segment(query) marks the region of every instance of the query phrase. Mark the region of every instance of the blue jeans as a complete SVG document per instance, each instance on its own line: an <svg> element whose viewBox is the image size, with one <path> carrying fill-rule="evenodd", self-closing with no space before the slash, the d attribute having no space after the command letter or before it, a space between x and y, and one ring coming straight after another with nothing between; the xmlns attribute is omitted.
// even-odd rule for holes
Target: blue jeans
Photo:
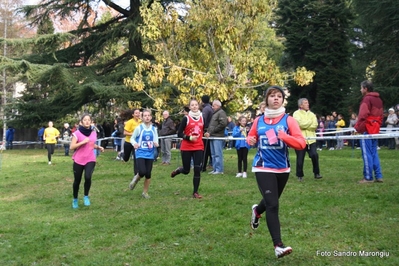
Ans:
<svg viewBox="0 0 399 266"><path fill-rule="evenodd" d="M68 144L64 144L65 157L66 156L68 156L69 155L70 145Z"/></svg>
<svg viewBox="0 0 399 266"><path fill-rule="evenodd" d="M380 162L377 149L378 140L376 139L362 139L360 140L362 156L364 164L363 171L363 175L365 179L369 180L373 180L373 171L374 173L374 177L377 179L383 178L382 177Z"/></svg>
<svg viewBox="0 0 399 266"><path fill-rule="evenodd" d="M218 172L223 172L224 170L223 155L223 151L225 143L225 140L211 140L210 143L211 153L212 161L213 171Z"/></svg>
<svg viewBox="0 0 399 266"><path fill-rule="evenodd" d="M12 150L13 148L13 141L6 141L6 150Z"/></svg>

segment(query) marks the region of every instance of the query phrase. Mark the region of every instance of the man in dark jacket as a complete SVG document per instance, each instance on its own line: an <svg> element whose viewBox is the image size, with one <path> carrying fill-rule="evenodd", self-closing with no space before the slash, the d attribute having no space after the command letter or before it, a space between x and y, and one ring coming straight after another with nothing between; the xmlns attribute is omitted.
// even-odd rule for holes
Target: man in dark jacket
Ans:
<svg viewBox="0 0 399 266"><path fill-rule="evenodd" d="M223 152L225 141L224 136L225 138L225 129L227 125L227 116L224 110L221 109L222 105L219 100L215 100L212 105L212 109L214 110L211 120L206 133L205 134L206 137L213 137L217 139L211 139L210 143L212 160L213 171L210 172L210 174L223 174L224 169L223 156Z"/></svg>
<svg viewBox="0 0 399 266"><path fill-rule="evenodd" d="M358 120L354 127L357 132L361 134L377 134L379 133L383 118L383 103L379 96L379 93L373 91L373 84L369 81L366 80L361 83L361 91L363 98L359 108ZM377 182L383 182L380 163L377 148L378 143L377 139L361 139L360 142L364 165L363 170L363 179L358 183L373 183L373 170L376 183Z"/></svg>
<svg viewBox="0 0 399 266"><path fill-rule="evenodd" d="M169 113L166 109L163 113L163 120L159 134L161 136L167 136L176 134L176 131L174 121L170 118ZM161 145L162 161L162 165L170 165L171 155L171 146L172 140L171 136L166 138L161 138Z"/></svg>
<svg viewBox="0 0 399 266"><path fill-rule="evenodd" d="M213 114L213 110L211 105L210 103L210 99L208 95L205 95L201 97L202 103L202 113L204 124L204 132L207 132L207 130ZM202 165L202 172L205 172L207 167L208 161L209 158L210 160L210 165L211 163L211 157L210 143L208 139L203 138L204 148L204 155Z"/></svg>

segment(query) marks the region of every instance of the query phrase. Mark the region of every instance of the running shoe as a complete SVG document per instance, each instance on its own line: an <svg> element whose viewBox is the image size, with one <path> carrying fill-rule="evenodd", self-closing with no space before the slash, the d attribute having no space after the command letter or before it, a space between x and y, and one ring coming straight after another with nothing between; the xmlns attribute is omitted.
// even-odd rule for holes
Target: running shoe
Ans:
<svg viewBox="0 0 399 266"><path fill-rule="evenodd" d="M292 253L292 248L290 247L285 247L281 242L279 245L275 246L275 254L277 258L281 258Z"/></svg>
<svg viewBox="0 0 399 266"><path fill-rule="evenodd" d="M202 197L199 193L195 192L194 194L193 192L193 198L201 199Z"/></svg>
<svg viewBox="0 0 399 266"><path fill-rule="evenodd" d="M90 206L91 202L90 204L90 200L88 196L84 196L84 205L86 206Z"/></svg>
<svg viewBox="0 0 399 266"><path fill-rule="evenodd" d="M129 185L129 189L132 190L134 189L136 185L139 181L141 179L139 175L137 173L133 178L130 184Z"/></svg>
<svg viewBox="0 0 399 266"><path fill-rule="evenodd" d="M73 199L72 203L72 207L73 209L77 209L78 207L78 199Z"/></svg>
<svg viewBox="0 0 399 266"><path fill-rule="evenodd" d="M244 171L242 177L245 178L247 178L247 173L245 172Z"/></svg>
<svg viewBox="0 0 399 266"><path fill-rule="evenodd" d="M243 177L243 173L237 173L236 176L238 178Z"/></svg>
<svg viewBox="0 0 399 266"><path fill-rule="evenodd" d="M150 198L149 194L144 192L143 191L142 196L143 198L148 199Z"/></svg>
<svg viewBox="0 0 399 266"><path fill-rule="evenodd" d="M171 177L173 178L180 173L180 167L178 167L178 168L171 172Z"/></svg>
<svg viewBox="0 0 399 266"><path fill-rule="evenodd" d="M261 217L261 215L258 215L256 211L256 207L259 205L255 204L252 207L252 213L250 225L253 230L256 230L258 228L259 224L259 220Z"/></svg>

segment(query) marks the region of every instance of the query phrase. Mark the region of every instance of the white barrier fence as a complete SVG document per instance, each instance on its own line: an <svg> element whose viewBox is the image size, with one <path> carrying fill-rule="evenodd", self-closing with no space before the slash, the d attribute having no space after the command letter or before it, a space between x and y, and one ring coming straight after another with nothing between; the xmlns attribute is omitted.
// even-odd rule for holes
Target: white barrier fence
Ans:
<svg viewBox="0 0 399 266"><path fill-rule="evenodd" d="M355 133L353 128L345 128L338 131L337 130L320 132L316 133L316 137L306 137L305 140L337 140L341 139L345 140L362 139L380 139L399 138L399 128L381 128L379 134L361 134ZM13 146L24 146L28 147L31 145L44 145L44 143L39 141L14 141ZM246 138L238 137L227 136L225 137L203 137L204 139L215 140L224 140L228 141L233 140L242 140ZM105 140L123 139L125 138L111 137L107 137L96 140L98 144ZM173 135L163 136L159 136L159 139L168 138L179 140L182 139L177 137L177 133ZM57 143L58 145L69 144L71 141L66 141L59 139ZM0 150L5 149L5 144L2 143L0 146Z"/></svg>

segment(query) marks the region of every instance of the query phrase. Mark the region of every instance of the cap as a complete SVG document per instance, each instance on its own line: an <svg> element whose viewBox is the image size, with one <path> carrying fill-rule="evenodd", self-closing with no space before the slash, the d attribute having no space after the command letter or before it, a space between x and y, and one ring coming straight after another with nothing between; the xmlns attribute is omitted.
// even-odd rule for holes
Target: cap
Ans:
<svg viewBox="0 0 399 266"><path fill-rule="evenodd" d="M388 112L389 111L394 111L394 109L393 108L389 108Z"/></svg>

